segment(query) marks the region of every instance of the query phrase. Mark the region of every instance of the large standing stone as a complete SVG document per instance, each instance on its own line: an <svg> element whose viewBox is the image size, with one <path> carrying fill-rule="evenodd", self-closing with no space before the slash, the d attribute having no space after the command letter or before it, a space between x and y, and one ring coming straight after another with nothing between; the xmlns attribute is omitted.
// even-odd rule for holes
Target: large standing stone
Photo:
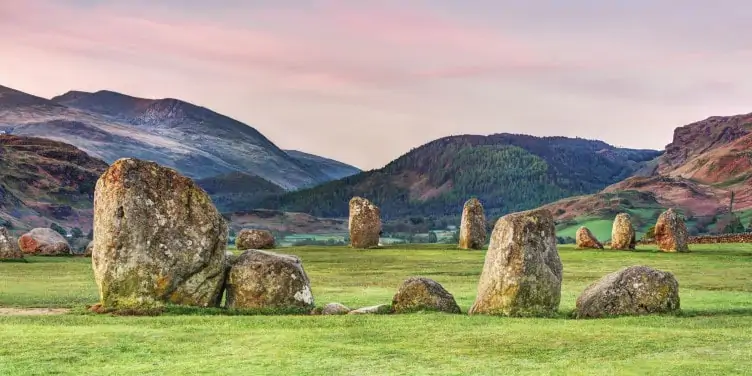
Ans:
<svg viewBox="0 0 752 376"><path fill-rule="evenodd" d="M576 242L577 248L584 249L603 249L603 246L592 233L587 227L581 226L576 233Z"/></svg>
<svg viewBox="0 0 752 376"><path fill-rule="evenodd" d="M576 300L576 318L593 318L620 315L638 315L654 313L666 313L675 311L680 308L679 288L678 283L672 273L653 269L646 266L631 266L608 275L588 287Z"/></svg>
<svg viewBox="0 0 752 376"><path fill-rule="evenodd" d="M634 250L636 241L635 236L635 231L632 224L630 215L627 213L619 213L613 222L611 244L611 249L620 250Z"/></svg>
<svg viewBox="0 0 752 376"><path fill-rule="evenodd" d="M231 267L227 281L227 308L258 309L276 311L301 310L310 311L315 306L309 279L303 268L301 260L295 256L259 250L249 250L241 254Z"/></svg>
<svg viewBox="0 0 752 376"><path fill-rule="evenodd" d="M246 229L242 229L238 234L236 238L236 246L238 250L259 249L273 249L275 246L275 239L272 233L268 230Z"/></svg>
<svg viewBox="0 0 752 376"><path fill-rule="evenodd" d="M402 284L393 298L392 305L394 312L399 313L405 313L419 311L436 311L450 313L462 313L454 298L442 285L435 281L427 278L419 277L411 277Z"/></svg>
<svg viewBox="0 0 752 376"><path fill-rule="evenodd" d="M5 227L0 227L0 260L19 260L24 258L24 256L17 244L12 238Z"/></svg>
<svg viewBox="0 0 752 376"><path fill-rule="evenodd" d="M479 200L475 198L472 198L464 204L462 215L459 237L459 249L481 249L485 244L487 235L486 230L486 220L483 207Z"/></svg>
<svg viewBox="0 0 752 376"><path fill-rule="evenodd" d="M204 307L216 305L225 277L225 250L227 239L227 225L207 194L190 179L173 170L151 162L134 159L119 159L97 181L94 198L94 238L92 264L103 310L136 309L148 309L161 307L166 303Z"/></svg>
<svg viewBox="0 0 752 376"><path fill-rule="evenodd" d="M349 230L352 248L369 248L378 246L381 229L380 209L365 198L357 197L353 197L349 203Z"/></svg>
<svg viewBox="0 0 752 376"><path fill-rule="evenodd" d="M530 211L509 214L499 219L495 225L478 287L478 295L469 313L517 316L551 315L557 311L560 302L563 267L557 249L553 215L548 210L538 209Z"/></svg>
<svg viewBox="0 0 752 376"><path fill-rule="evenodd" d="M36 228L23 235L19 239L18 244L23 253L31 255L51 256L68 255L72 253L71 248L66 239L59 233L49 228Z"/></svg>
<svg viewBox="0 0 752 376"><path fill-rule="evenodd" d="M688 243L688 234L686 226L683 219L672 209L668 209L659 216L655 228L655 233L654 237L658 245L659 249L665 252L689 252Z"/></svg>

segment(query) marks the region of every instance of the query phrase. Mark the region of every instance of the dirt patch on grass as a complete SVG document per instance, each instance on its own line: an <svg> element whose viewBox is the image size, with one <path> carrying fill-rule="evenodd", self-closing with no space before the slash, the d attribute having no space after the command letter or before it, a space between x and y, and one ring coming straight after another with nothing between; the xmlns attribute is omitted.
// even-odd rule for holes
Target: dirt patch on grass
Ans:
<svg viewBox="0 0 752 376"><path fill-rule="evenodd" d="M0 307L0 316L8 316L31 315L56 315L65 314L71 311L70 309L64 308L4 308Z"/></svg>

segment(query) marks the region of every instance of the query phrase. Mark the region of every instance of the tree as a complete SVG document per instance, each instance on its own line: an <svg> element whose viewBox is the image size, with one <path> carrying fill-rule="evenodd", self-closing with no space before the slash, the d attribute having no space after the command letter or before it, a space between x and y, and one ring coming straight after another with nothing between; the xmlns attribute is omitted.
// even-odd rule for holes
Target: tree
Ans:
<svg viewBox="0 0 752 376"><path fill-rule="evenodd" d="M84 235L81 229L77 227L75 227L71 230L71 234L72 238L76 238L76 239L84 237Z"/></svg>
<svg viewBox="0 0 752 376"><path fill-rule="evenodd" d="M428 237L428 243L436 243L438 242L438 238L437 234L433 231L430 231Z"/></svg>
<svg viewBox="0 0 752 376"><path fill-rule="evenodd" d="M52 223L50 226L51 229L57 232L63 236L64 237L68 236L67 235L67 231L57 223Z"/></svg>
<svg viewBox="0 0 752 376"><path fill-rule="evenodd" d="M655 238L655 226L650 226L644 236L645 239L651 239Z"/></svg>
<svg viewBox="0 0 752 376"><path fill-rule="evenodd" d="M731 217L728 224L726 225L724 229L724 233L730 233L732 234L737 233L741 233L745 232L745 229L739 217L735 215L731 214Z"/></svg>
<svg viewBox="0 0 752 376"><path fill-rule="evenodd" d="M89 240L93 240L94 233L93 232L93 228L92 231L91 229L87 235L87 239Z"/></svg>

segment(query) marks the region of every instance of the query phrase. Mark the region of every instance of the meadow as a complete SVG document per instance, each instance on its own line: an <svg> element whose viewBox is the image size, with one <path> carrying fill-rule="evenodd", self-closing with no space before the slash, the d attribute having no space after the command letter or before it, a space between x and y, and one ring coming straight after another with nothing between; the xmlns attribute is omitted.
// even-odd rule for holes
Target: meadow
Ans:
<svg viewBox="0 0 752 376"><path fill-rule="evenodd" d="M713 375L752 374L752 244L694 245L690 254L664 254L646 246L634 252L612 251L580 251L568 246L560 246L564 277L559 318L530 319L426 313L368 316L262 316L231 314L222 310L172 308L159 317L121 317L88 313L84 306L98 301L89 258L30 258L28 263L0 263L0 307L53 307L73 309L68 314L40 316L0 315L0 375L243 375L520 375ZM355 308L389 302L404 278L419 275L435 279L454 295L464 313L472 305L484 257L483 251L459 251L448 245L401 245L374 250L354 250L347 247L302 247L279 250L300 256L312 283L317 306L336 301ZM569 316L583 288L606 274L631 265L646 265L674 273L680 284L681 314L576 321Z"/></svg>

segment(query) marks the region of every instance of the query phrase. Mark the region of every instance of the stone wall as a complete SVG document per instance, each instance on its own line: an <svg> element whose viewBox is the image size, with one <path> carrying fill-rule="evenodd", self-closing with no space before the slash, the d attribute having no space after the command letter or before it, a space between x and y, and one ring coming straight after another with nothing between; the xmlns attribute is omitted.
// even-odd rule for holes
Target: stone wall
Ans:
<svg viewBox="0 0 752 376"><path fill-rule="evenodd" d="M688 240L688 244L704 244L727 243L752 243L752 233L740 233L736 234L705 235L695 236L690 236ZM655 244L655 240L652 239L648 240L640 240L637 244L650 245Z"/></svg>

